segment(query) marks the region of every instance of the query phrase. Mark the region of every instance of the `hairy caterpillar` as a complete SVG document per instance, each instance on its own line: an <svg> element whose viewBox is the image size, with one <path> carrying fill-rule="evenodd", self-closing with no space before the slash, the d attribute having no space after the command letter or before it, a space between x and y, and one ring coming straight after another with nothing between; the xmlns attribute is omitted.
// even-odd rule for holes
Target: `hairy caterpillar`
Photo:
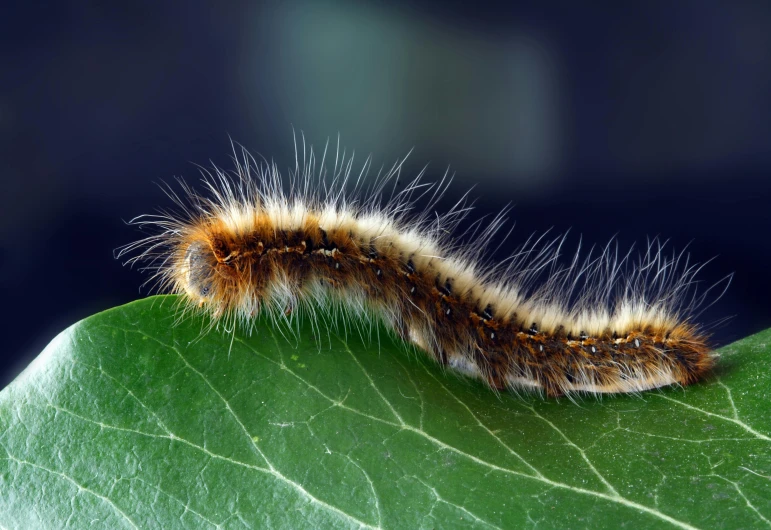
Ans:
<svg viewBox="0 0 771 530"><path fill-rule="evenodd" d="M224 321L248 327L258 313L265 311L279 324L303 313L332 322L339 309L358 320L375 317L442 364L485 381L495 389L532 389L554 396L579 393L617 393L636 392L672 384L688 385L702 378L715 362L704 330L693 322L694 311L705 298L692 292L697 269L682 253L665 257L662 243L654 239L636 263L609 244L598 256L559 265L557 260L565 238L529 241L501 264L491 267L483 257L492 238L504 220L504 211L486 224L475 223L465 245L450 236L469 211L465 197L442 216L432 211L448 184L447 173L439 183L422 183L423 172L403 188L398 185L403 159L379 174L365 191L370 159L355 173L352 158L336 149L333 171L326 171L327 147L318 166L312 148L306 157L304 139L301 158L284 182L275 163L257 161L243 149L241 158L234 156L235 171L202 170L207 195L200 195L178 178L184 195L165 189L179 209L135 218L132 223L151 230L152 235L119 249L118 256L134 255L127 262L144 261L159 289L183 294L189 311L200 309L212 315L212 322ZM422 199L429 203L420 213L414 211ZM385 191L389 183L395 185L390 195Z"/></svg>

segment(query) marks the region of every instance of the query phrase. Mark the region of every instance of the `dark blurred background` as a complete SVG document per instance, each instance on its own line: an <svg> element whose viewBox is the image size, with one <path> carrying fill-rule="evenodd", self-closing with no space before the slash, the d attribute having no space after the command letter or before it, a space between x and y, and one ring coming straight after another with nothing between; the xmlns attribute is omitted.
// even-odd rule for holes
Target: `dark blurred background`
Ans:
<svg viewBox="0 0 771 530"><path fill-rule="evenodd" d="M771 326L771 244L771 2L686 1L644 2L634 5L533 2L483 7L460 2L329 2L308 0L264 3L210 2L97 2L5 3L0 18L0 143L3 192L0 214L0 292L3 302L0 386L4 386L62 329L83 317L148 294L139 288L144 276L113 259L113 249L141 235L123 221L170 203L153 182L184 176L191 182L198 178L194 163L229 165L230 137L286 167L293 165L292 126L319 148L329 136L386 166L414 146L408 165L413 172L429 161L429 175L439 178L449 164L457 175L447 197L452 203L473 185L479 214L494 212L513 201L516 224L509 249L535 232L572 230L568 247L603 245L616 233L623 249L659 234L678 250L688 245L694 261L713 260L700 276L707 286L732 272L736 274L728 293L701 317L708 323L734 316L713 330L719 345Z"/></svg>

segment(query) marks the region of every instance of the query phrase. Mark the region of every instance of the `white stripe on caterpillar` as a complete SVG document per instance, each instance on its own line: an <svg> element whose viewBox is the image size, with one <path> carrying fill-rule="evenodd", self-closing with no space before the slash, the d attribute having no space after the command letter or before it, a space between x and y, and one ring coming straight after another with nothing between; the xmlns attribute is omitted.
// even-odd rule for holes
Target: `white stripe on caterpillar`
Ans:
<svg viewBox="0 0 771 530"><path fill-rule="evenodd" d="M397 188L404 158L369 181L370 159L354 174L353 159L336 149L333 172L326 172L327 147L319 165L311 149L306 157L303 138L303 158L284 181L275 164L253 159L243 148L234 171L203 170L206 195L199 194L180 180L183 196L166 187L179 210L137 217L131 223L150 229L153 235L119 249L118 256L134 255L127 262L144 261L159 289L184 295L188 310L200 308L219 321L250 327L258 313L265 312L279 325L305 313L317 328L335 326L340 312L360 322L376 318L444 365L483 380L496 389L534 389L555 397L562 394L636 392L672 384L688 385L704 377L714 362L705 331L693 322L695 310L708 294L695 295L693 278L699 269L682 253L667 257L659 240L651 241L636 264L609 243L598 256L579 259L579 252L567 266L557 262L565 238L529 240L505 262L490 267L487 248L505 220L506 209L484 226L478 221L464 239L450 236L470 210L465 197L442 216L433 210L449 184L447 173L439 183L423 183L423 172L401 189ZM418 212L414 210L423 200L429 203ZM395 185L391 194L386 193L387 184Z"/></svg>

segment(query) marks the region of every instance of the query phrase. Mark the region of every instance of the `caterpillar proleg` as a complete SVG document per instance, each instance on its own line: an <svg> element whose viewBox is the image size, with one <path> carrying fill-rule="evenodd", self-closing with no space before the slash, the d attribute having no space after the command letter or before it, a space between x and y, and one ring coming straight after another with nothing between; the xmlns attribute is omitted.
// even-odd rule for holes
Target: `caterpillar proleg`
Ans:
<svg viewBox="0 0 771 530"><path fill-rule="evenodd" d="M166 191L176 205L176 209L131 220L152 235L119 249L119 256L144 263L161 291L182 294L188 310L204 310L217 322L247 327L264 311L279 324L309 314L318 327L336 321L341 310L354 320L376 319L443 365L482 380L495 389L530 389L552 396L581 393L629 393L675 384L688 385L701 379L715 362L706 333L693 319L708 293L696 294L694 278L700 267L690 263L685 253L666 255L664 243L653 239L636 260L610 243L599 253L559 264L565 238L532 238L498 265L489 264L490 243L505 221L506 210L486 223L476 222L462 238L451 236L470 209L465 197L443 215L433 211L449 184L448 173L437 183L423 182L425 170L408 183L400 184L403 159L370 180L371 158L355 171L350 155L326 147L319 159L302 141L293 168L284 179L275 163L256 159L243 150L234 156L235 170L202 169L204 194L198 193L179 178L180 193L167 186Z"/></svg>

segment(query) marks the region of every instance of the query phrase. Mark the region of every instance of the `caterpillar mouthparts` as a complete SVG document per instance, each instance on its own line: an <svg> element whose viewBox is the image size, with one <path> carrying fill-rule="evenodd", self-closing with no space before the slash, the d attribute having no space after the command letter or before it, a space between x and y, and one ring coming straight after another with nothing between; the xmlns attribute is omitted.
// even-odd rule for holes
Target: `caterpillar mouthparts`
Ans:
<svg viewBox="0 0 771 530"><path fill-rule="evenodd" d="M439 183L422 183L423 173L398 190L403 158L388 171L378 173L368 190L363 190L371 163L368 158L358 175L352 173L352 162L338 146L332 173L325 168L326 147L319 167L312 150L284 181L274 163L258 162L243 149L234 171L202 170L207 195L200 195L179 179L184 199L169 187L165 190L179 209L133 218L132 223L152 231L150 236L120 248L117 257L131 256L127 263L144 262L159 290L182 294L189 309L207 311L214 323L224 320L250 328L256 316L265 311L278 325L307 312L316 320L335 320L339 311L359 322L377 318L406 341L413 343L443 365L487 382L494 389L531 389L555 396L583 393L630 393L674 384L689 385L704 377L715 361L705 332L692 319L708 292L696 297L693 278L699 269L682 253L664 256L664 243L653 239L635 264L609 243L597 257L575 258L567 265L557 263L565 238L529 240L501 265L489 266L485 251L505 219L508 208L486 224L478 221L462 243L450 236L470 209L463 199L442 216L432 210L450 183L446 174ZM384 190L392 182L395 190L388 197ZM429 204L415 212L424 197Z"/></svg>

